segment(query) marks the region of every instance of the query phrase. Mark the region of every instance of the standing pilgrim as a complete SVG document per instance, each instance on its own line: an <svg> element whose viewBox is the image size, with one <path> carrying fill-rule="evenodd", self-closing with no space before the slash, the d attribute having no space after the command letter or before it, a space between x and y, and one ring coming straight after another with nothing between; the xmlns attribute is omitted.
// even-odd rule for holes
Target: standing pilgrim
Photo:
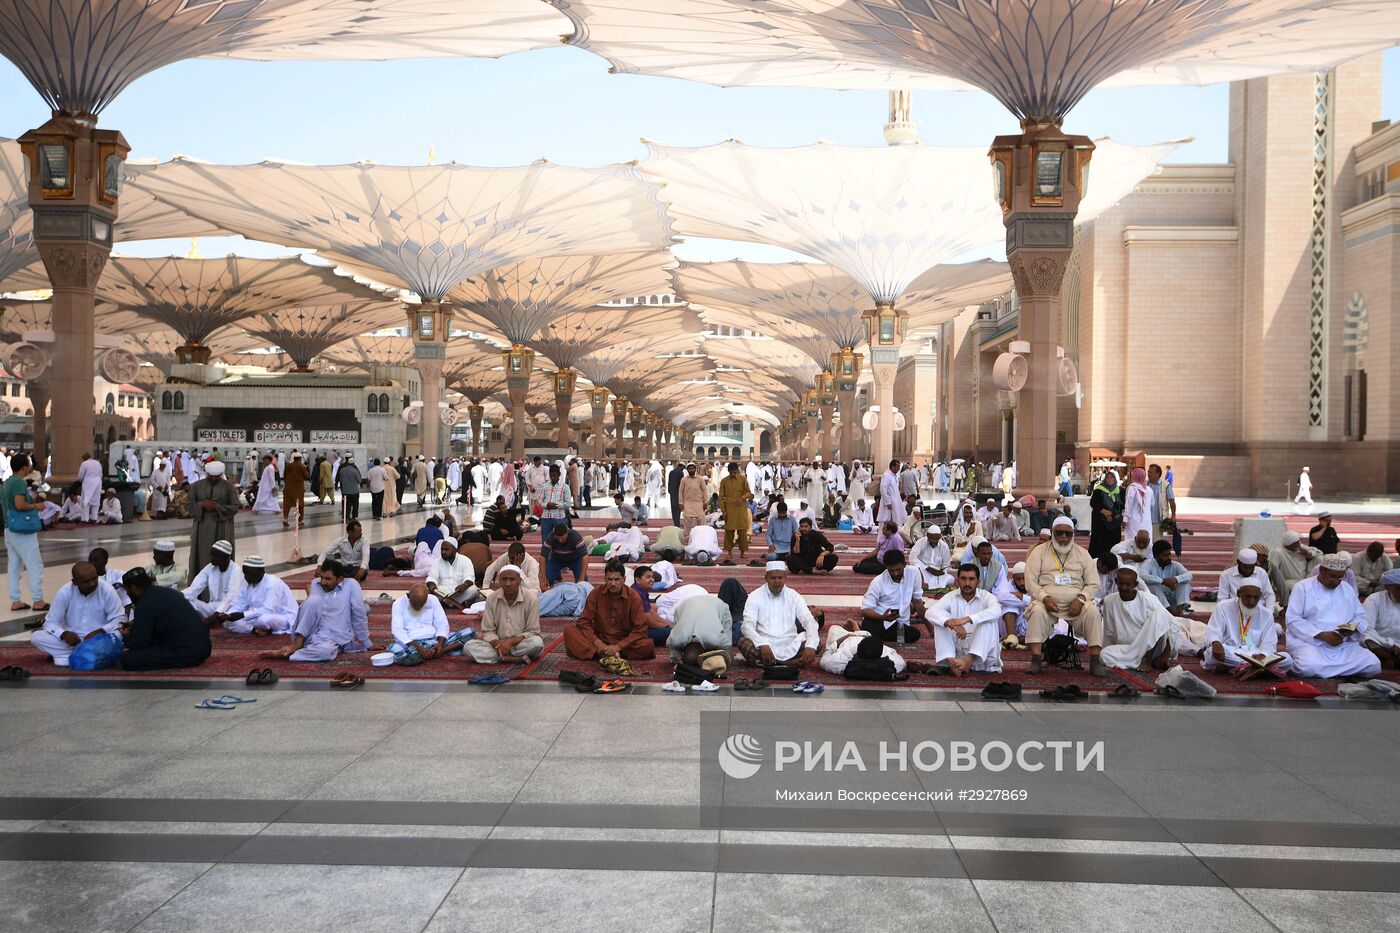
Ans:
<svg viewBox="0 0 1400 933"><path fill-rule="evenodd" d="M216 542L235 542L234 520L239 510L238 490L225 478L225 465L219 461L210 461L206 476L191 487L189 499L193 518L193 523L188 571L192 580L211 559L211 552Z"/></svg>
<svg viewBox="0 0 1400 933"><path fill-rule="evenodd" d="M879 522L892 521L897 525L902 525L907 517L900 493L900 486L898 472L899 460L891 460L888 468L881 478L879 511L876 517Z"/></svg>
<svg viewBox="0 0 1400 933"><path fill-rule="evenodd" d="M84 521L93 524L97 523L102 489L103 471L99 462L89 453L85 453L77 472L77 479L81 486L81 491Z"/></svg>
<svg viewBox="0 0 1400 933"><path fill-rule="evenodd" d="M281 512L281 507L277 500L277 472L275 463L272 457L268 455L265 459L257 489L257 495L253 507L254 513L272 513Z"/></svg>

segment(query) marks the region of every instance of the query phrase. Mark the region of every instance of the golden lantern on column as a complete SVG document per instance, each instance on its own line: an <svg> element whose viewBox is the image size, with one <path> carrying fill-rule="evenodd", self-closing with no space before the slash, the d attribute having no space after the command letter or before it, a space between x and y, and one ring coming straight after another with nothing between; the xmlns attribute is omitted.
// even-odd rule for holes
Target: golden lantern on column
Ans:
<svg viewBox="0 0 1400 933"><path fill-rule="evenodd" d="M609 402L610 396L610 392L604 387L594 387L589 394L590 404L593 409L598 410L606 408Z"/></svg>
<svg viewBox="0 0 1400 933"><path fill-rule="evenodd" d="M531 349L520 344L515 344L508 349L502 351L502 360L508 379L522 377L527 378L532 374L535 357L535 352Z"/></svg>
<svg viewBox="0 0 1400 933"><path fill-rule="evenodd" d="M907 314L896 309L892 301L879 301L874 310L866 312L864 316L867 340L872 349L897 348L901 345L904 338L908 318Z"/></svg>
<svg viewBox="0 0 1400 933"><path fill-rule="evenodd" d="M839 351L832 353L830 359L830 370L833 375L837 391L854 391L862 370L863 355L855 352L852 348L844 348Z"/></svg>
<svg viewBox="0 0 1400 933"><path fill-rule="evenodd" d="M820 403L817 389L807 389L803 394L802 399L802 413L809 418L815 418L819 416L820 412L819 407Z"/></svg>
<svg viewBox="0 0 1400 933"><path fill-rule="evenodd" d="M836 383L836 378L833 371L829 370L819 373L816 379L816 392L819 403L823 406L829 406L835 403Z"/></svg>
<svg viewBox="0 0 1400 933"><path fill-rule="evenodd" d="M553 379L554 394L557 398L570 397L574 394L578 376L577 372L568 368L563 368L556 372Z"/></svg>

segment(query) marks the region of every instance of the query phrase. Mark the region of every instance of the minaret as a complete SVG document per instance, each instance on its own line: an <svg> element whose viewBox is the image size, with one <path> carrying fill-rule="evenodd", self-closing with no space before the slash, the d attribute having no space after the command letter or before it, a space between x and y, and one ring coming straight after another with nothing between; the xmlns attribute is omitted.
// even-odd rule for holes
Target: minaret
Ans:
<svg viewBox="0 0 1400 933"><path fill-rule="evenodd" d="M889 114L888 121L884 128L884 137L887 145L893 146L917 143L917 130L912 118L912 92L907 90L895 90L889 92Z"/></svg>

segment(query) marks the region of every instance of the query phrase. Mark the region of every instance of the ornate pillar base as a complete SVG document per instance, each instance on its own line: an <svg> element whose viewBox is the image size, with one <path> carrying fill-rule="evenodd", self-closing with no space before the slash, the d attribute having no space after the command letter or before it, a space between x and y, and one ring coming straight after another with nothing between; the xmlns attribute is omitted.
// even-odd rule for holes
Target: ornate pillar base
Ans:
<svg viewBox="0 0 1400 933"><path fill-rule="evenodd" d="M515 460L523 460L525 456L525 423L526 415L525 404L529 389L529 377L512 376L507 379L509 396L512 407L512 427L511 458Z"/></svg>
<svg viewBox="0 0 1400 933"><path fill-rule="evenodd" d="M415 345L416 360L415 364L420 376L423 411L420 427L420 454L426 458L442 458L442 423L439 404L442 400L442 373L445 361L445 346L440 344L420 344ZM442 357L434 359L430 355L441 351ZM431 354L426 358L423 353Z"/></svg>
<svg viewBox="0 0 1400 933"><path fill-rule="evenodd" d="M839 449L839 458L847 464L858 457L857 447L859 426L856 411L856 392L854 386L847 391L839 391L838 396L838 404L842 416Z"/></svg>
<svg viewBox="0 0 1400 933"><path fill-rule="evenodd" d="M592 447L592 454L595 459L603 459L606 453L606 436L605 429L606 407L593 407L592 412L592 420L594 437Z"/></svg>
<svg viewBox="0 0 1400 933"><path fill-rule="evenodd" d="M889 349L877 348L872 351L871 367L875 388L875 404L879 409L879 419L874 435L871 451L872 473L882 475L893 457L894 411L894 392L899 353L898 348Z"/></svg>
<svg viewBox="0 0 1400 933"><path fill-rule="evenodd" d="M571 429L569 421L569 416L572 405L572 396L555 396L558 437L558 446L562 449L567 449L571 441Z"/></svg>

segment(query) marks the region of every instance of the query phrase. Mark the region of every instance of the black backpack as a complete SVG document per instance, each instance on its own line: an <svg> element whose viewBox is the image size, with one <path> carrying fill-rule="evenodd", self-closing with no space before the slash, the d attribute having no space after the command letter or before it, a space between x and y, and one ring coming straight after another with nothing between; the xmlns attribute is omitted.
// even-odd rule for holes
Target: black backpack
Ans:
<svg viewBox="0 0 1400 933"><path fill-rule="evenodd" d="M896 670L893 660L885 657L870 659L857 656L852 658L848 663L844 672L844 677L848 680L871 682L894 682Z"/></svg>
<svg viewBox="0 0 1400 933"><path fill-rule="evenodd" d="M1045 643L1044 650L1046 662L1065 670L1080 669L1078 642L1074 634L1070 633L1052 635Z"/></svg>

